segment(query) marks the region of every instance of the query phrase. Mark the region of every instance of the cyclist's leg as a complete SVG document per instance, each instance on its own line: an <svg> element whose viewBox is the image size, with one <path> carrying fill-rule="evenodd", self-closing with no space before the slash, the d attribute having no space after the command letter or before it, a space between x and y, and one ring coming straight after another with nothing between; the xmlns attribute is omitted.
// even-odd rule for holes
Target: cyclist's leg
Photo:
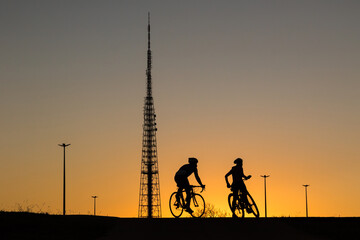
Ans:
<svg viewBox="0 0 360 240"><path fill-rule="evenodd" d="M246 186L242 180L241 183L239 185L239 189L241 193L242 197L244 197L245 204L246 203L248 203L247 196L248 192Z"/></svg>
<svg viewBox="0 0 360 240"><path fill-rule="evenodd" d="M233 194L232 205L231 210L233 214L232 217L237 217L235 213L235 209L237 205L237 202L236 202L239 198L239 189L237 185L233 185L231 188Z"/></svg>
<svg viewBox="0 0 360 240"><path fill-rule="evenodd" d="M189 182L187 178L185 178L184 181L184 187L186 194L186 209L191 212L190 206L191 194L191 188Z"/></svg>
<svg viewBox="0 0 360 240"><path fill-rule="evenodd" d="M186 207L189 207L190 205L191 196L190 187L186 187L188 188L185 188L186 196Z"/></svg>
<svg viewBox="0 0 360 240"><path fill-rule="evenodd" d="M250 204L248 200L248 196L247 198L248 192L246 186L243 181L241 185L240 183L240 189L242 196L243 201L246 205L246 209L248 213L251 213L252 211Z"/></svg>
<svg viewBox="0 0 360 240"><path fill-rule="evenodd" d="M232 188L233 194L233 200L232 205L234 209L236 205L236 200L240 199L239 198L239 189L235 187Z"/></svg>
<svg viewBox="0 0 360 240"><path fill-rule="evenodd" d="M182 196L182 192L184 188L184 186L182 185L184 185L182 180L181 177L176 175L175 178L174 178L177 185L178 189L176 196L176 200L178 205L177 207L181 206L180 205L180 197Z"/></svg>

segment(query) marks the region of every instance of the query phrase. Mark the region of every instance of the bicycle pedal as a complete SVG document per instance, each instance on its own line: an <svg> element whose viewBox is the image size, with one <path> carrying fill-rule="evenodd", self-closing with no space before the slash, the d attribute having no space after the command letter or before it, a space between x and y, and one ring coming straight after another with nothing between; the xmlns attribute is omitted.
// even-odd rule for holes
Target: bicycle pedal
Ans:
<svg viewBox="0 0 360 240"><path fill-rule="evenodd" d="M194 211L191 209L186 209L184 210L190 214L192 214Z"/></svg>

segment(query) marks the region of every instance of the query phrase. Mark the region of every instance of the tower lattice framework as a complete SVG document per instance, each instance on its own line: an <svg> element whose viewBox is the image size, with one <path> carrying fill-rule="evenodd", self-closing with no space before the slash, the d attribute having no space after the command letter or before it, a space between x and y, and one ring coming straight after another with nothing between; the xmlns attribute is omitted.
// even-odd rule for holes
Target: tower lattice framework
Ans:
<svg viewBox="0 0 360 240"><path fill-rule="evenodd" d="M144 117L143 132L142 151L141 168L140 187L138 217L145 218L161 217L160 187L159 180L158 160L157 156L156 123L156 116L154 106L154 101L152 95L152 78L151 74L152 62L152 57L150 47L150 13L148 16L148 39L147 62L146 78L147 76L146 94L144 108Z"/></svg>

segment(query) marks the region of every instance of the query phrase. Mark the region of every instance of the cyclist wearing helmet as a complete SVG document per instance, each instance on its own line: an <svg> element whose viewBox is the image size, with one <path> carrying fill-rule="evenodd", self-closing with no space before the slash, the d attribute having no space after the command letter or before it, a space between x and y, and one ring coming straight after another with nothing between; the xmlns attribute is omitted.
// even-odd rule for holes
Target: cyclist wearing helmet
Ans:
<svg viewBox="0 0 360 240"><path fill-rule="evenodd" d="M243 161L241 158L237 158L234 162L235 166L225 175L225 180L227 184L227 187L231 189L234 195L233 200L232 206L236 205L235 204L236 199L238 199L238 195L239 191L243 196L246 202L248 201L246 196L248 192L243 180L243 178L246 180L251 178L251 175L246 176L244 175L243 166ZM228 176L232 175L233 181L231 185L230 184L228 180Z"/></svg>
<svg viewBox="0 0 360 240"><path fill-rule="evenodd" d="M189 158L188 160L189 164L186 164L181 167L176 173L174 178L176 183L177 183L178 189L178 193L177 198L181 195L182 190L185 189L186 193L186 208L185 210L190 213L194 212L193 211L190 207L190 191L191 189L188 178L193 172L194 174L196 179L202 188L205 188L205 185L203 185L199 176L198 173L197 165L198 161L196 158ZM176 201L179 202L179 199Z"/></svg>

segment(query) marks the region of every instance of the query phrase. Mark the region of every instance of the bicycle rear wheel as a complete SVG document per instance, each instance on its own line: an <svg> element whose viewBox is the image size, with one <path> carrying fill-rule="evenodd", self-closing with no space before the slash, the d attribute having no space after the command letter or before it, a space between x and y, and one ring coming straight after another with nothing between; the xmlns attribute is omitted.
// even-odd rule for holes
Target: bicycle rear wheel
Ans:
<svg viewBox="0 0 360 240"><path fill-rule="evenodd" d="M183 213L183 209L180 203L179 204L176 198L176 196L177 192L174 192L170 197L169 203L170 211L175 218L179 218L182 214Z"/></svg>
<svg viewBox="0 0 360 240"><path fill-rule="evenodd" d="M193 211L193 213L191 213L191 216L195 218L201 218L205 211L205 201L203 197L199 194L194 194L190 201L190 207Z"/></svg>
<svg viewBox="0 0 360 240"><path fill-rule="evenodd" d="M248 192L247 194L247 198L250 205L250 207L252 211L252 212L256 218L259 218L259 211L255 202L252 197Z"/></svg>
<svg viewBox="0 0 360 240"><path fill-rule="evenodd" d="M234 193L230 193L228 196L228 203L231 210L233 214L233 217L242 218L244 218L244 210L240 205L239 200L238 198L235 202L235 207L232 206L233 202L234 195L232 194Z"/></svg>

